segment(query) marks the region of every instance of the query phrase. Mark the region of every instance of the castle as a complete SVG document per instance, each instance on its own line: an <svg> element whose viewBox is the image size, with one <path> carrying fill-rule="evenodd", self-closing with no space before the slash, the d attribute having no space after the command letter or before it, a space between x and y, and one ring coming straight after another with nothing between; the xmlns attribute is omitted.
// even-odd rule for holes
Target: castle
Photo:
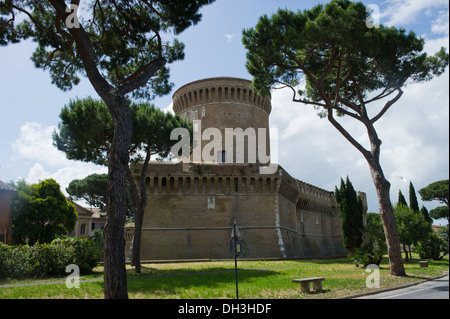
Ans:
<svg viewBox="0 0 450 319"><path fill-rule="evenodd" d="M220 77L200 80L182 86L173 94L173 110L179 115L196 123L201 142L196 145L189 161L171 162L151 162L146 173L147 206L144 215L141 246L141 260L205 259L231 259L230 242L233 225L236 221L241 248L241 258L301 258L342 256L347 254L342 242L341 225L337 202L331 192L293 178L281 166L268 161L266 157L270 154L269 117L271 110L271 101L269 97L263 98L254 93L250 87L251 81L236 78ZM196 156L201 150L203 156ZM235 133L229 140L230 132ZM135 178L140 179L137 172Z"/></svg>

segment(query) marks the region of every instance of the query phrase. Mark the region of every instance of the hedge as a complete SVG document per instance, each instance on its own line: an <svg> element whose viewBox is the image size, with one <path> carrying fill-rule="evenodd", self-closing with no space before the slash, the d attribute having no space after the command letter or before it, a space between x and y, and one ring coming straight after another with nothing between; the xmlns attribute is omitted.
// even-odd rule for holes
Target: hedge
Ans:
<svg viewBox="0 0 450 319"><path fill-rule="evenodd" d="M80 270L80 274L87 274L92 272L92 270L98 263L101 253L94 245L92 241L85 239L80 239L71 238L67 239L58 239L49 244L42 244L10 246L0 243L0 278L36 278L60 276L66 275L66 267L71 264L77 265Z"/></svg>

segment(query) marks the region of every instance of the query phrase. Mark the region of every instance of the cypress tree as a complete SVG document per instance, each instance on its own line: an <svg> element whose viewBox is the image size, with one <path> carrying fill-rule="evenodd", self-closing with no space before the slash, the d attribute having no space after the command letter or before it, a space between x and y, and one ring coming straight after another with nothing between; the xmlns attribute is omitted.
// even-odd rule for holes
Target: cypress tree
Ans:
<svg viewBox="0 0 450 319"><path fill-rule="evenodd" d="M404 205L404 206L408 206L408 205L404 196L401 191L402 190L399 190L398 201L398 203Z"/></svg>
<svg viewBox="0 0 450 319"><path fill-rule="evenodd" d="M409 194L410 208L415 212L419 212L419 206L415 190L413 185L411 181L410 183L409 188Z"/></svg>
<svg viewBox="0 0 450 319"><path fill-rule="evenodd" d="M424 217L426 221L430 224L434 223L433 222L433 219L431 218L427 209L425 206L422 206L421 210L420 211L421 213Z"/></svg>
<svg viewBox="0 0 450 319"><path fill-rule="evenodd" d="M345 183L341 177L341 184L339 190L336 186L335 193L335 197L339 205L339 211L341 219L342 232L344 247L352 252L356 249L359 248L362 243L363 223L363 210L362 199L358 196L351 183L348 176Z"/></svg>

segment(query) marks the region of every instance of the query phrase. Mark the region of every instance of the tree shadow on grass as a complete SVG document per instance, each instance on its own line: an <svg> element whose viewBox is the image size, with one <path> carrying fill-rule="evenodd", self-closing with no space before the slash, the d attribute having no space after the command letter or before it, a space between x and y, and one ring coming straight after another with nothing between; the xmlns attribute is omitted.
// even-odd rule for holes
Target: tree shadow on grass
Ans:
<svg viewBox="0 0 450 319"><path fill-rule="evenodd" d="M341 258L307 258L291 259L292 261L300 263L305 263L320 264L318 265L325 264L323 265L332 264L351 264L353 263L353 259L348 257L343 257Z"/></svg>
<svg viewBox="0 0 450 319"><path fill-rule="evenodd" d="M141 265L142 272L139 274L135 272L135 269L127 269L127 275L128 279L138 278L155 277L161 276L184 275L198 274L202 274L210 272L221 272L234 271L234 269L228 269L221 266L210 266L210 267L194 269L190 268L182 268L164 269L160 269L156 267L147 266L145 265Z"/></svg>
<svg viewBox="0 0 450 319"><path fill-rule="evenodd" d="M132 294L142 295L165 296L169 297L173 294L175 298L178 294L183 294L183 291L190 291L197 296L205 296L207 299L210 291L214 296L213 290L220 290L220 292L216 291L216 294L228 289L233 292L235 280L235 270L205 270L201 272L197 272L170 274L162 274L138 277L128 277L128 292ZM254 281L263 278L277 275L276 271L266 270L238 270L238 283L244 283L250 281ZM220 297L227 297L225 295Z"/></svg>

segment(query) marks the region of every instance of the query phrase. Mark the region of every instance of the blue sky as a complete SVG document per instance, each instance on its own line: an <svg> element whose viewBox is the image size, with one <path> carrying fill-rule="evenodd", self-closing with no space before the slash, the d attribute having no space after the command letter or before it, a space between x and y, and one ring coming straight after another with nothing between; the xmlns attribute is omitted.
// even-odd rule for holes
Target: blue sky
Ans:
<svg viewBox="0 0 450 319"><path fill-rule="evenodd" d="M89 82L84 80L70 92L62 92L51 84L49 73L35 68L29 59L35 47L31 41L0 48L0 137L0 180L7 181L24 178L33 183L49 177L55 178L64 189L71 180L84 177L95 172L106 172L106 168L85 163L70 161L52 145L51 134L59 122L58 116L61 108L73 97L97 96ZM407 197L410 180L417 190L437 180L449 178L449 74L447 69L445 74L427 83L409 85L400 101L380 120L377 128L383 143L381 151L381 163L386 176L392 184L391 192L392 200L396 202L399 188ZM362 156L326 121L318 118L315 111L306 106L291 102L290 91L278 90L272 96L273 110L270 119L270 125L279 129L279 162L293 177L331 191L347 174L356 188L368 193L369 211L378 211L377 198L368 167ZM171 94L153 101L159 108L170 109L172 93L186 83L207 77L228 76L252 79L245 68L245 49L241 42L242 29L254 26L262 14L271 14L281 7L295 10L312 8L316 4L328 1L272 0L217 0L212 5L202 8L203 19L199 24L187 30L178 37L186 45L185 60L170 65L172 82L176 83ZM449 49L449 9L447 0L396 0L378 1L370 0L363 3L379 5L381 24L406 28L425 38L427 52L433 53L443 46ZM344 118L342 122L363 144L366 140L366 133L351 120ZM431 209L440 205L436 202L421 202L419 197L419 204Z"/></svg>

